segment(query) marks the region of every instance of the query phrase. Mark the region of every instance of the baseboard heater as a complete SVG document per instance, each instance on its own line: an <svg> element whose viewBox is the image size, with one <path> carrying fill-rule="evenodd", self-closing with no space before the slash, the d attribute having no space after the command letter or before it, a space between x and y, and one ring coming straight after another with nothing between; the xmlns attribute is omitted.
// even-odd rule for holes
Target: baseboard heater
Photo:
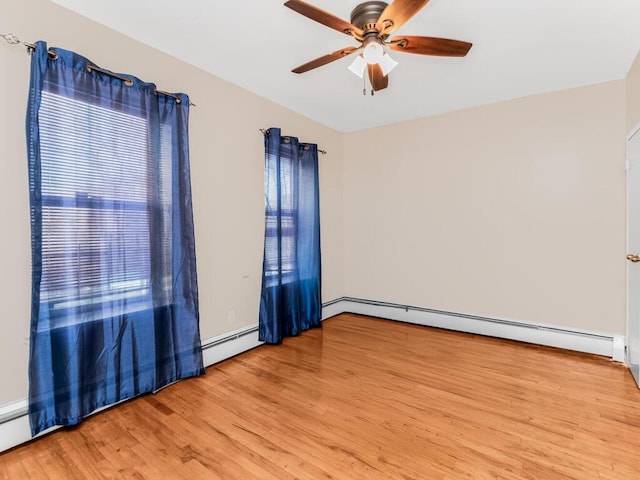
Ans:
<svg viewBox="0 0 640 480"><path fill-rule="evenodd" d="M544 330L554 332L559 332L588 337L611 340L612 336L603 334L565 329L558 327L539 325L515 321L474 315L440 310L408 305L350 297L345 297L326 303L329 305L340 301L351 302L359 304L391 308L399 310L421 312L480 321L531 329L536 330ZM357 314L359 312L344 312L347 313L353 313Z"/></svg>
<svg viewBox="0 0 640 480"><path fill-rule="evenodd" d="M14 420L27 415L28 413L28 405L26 405L26 401L22 401L13 408L5 407L9 411L4 414L0 414L0 425Z"/></svg>
<svg viewBox="0 0 640 480"><path fill-rule="evenodd" d="M240 338L258 331L259 326L255 326L234 333L221 338L217 338L202 344L202 350L204 351L222 344L232 341L234 341Z"/></svg>
<svg viewBox="0 0 640 480"><path fill-rule="evenodd" d="M352 313L425 326L507 339L607 356L618 362L625 362L625 336L568 328L559 326L530 323L441 310L410 305L352 297L343 297L329 303L336 313Z"/></svg>

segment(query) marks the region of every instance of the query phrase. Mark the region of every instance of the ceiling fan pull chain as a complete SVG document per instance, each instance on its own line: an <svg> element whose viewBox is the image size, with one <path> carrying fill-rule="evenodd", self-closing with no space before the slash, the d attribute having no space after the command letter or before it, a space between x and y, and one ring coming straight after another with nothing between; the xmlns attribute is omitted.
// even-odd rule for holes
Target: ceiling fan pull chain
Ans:
<svg viewBox="0 0 640 480"><path fill-rule="evenodd" d="M371 77L368 71L369 82L371 87L370 93L372 97L374 95L374 91Z"/></svg>

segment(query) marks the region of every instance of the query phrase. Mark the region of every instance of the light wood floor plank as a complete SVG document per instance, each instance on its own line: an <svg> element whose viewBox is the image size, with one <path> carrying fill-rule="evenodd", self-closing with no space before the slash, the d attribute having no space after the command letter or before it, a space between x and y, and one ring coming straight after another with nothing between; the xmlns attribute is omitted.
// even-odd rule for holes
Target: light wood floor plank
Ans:
<svg viewBox="0 0 640 480"><path fill-rule="evenodd" d="M283 480L304 479L555 480L625 480L640 478L640 392L626 368L602 357L346 314L324 322L323 327L284 341L281 346L263 346L207 369L207 375L177 383L154 395L143 396L93 416L77 427L61 430L0 455L0 479L42 479L238 479Z"/></svg>

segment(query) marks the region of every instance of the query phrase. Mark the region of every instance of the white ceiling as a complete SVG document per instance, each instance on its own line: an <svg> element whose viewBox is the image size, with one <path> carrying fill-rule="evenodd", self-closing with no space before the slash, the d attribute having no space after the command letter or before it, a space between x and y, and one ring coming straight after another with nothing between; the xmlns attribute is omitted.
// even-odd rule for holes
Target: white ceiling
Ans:
<svg viewBox="0 0 640 480"><path fill-rule="evenodd" d="M640 0L432 0L394 35L416 35L452 38L472 42L474 46L465 58L439 58L391 52L400 65L389 75L389 87L373 96L362 94L362 81L346 69L351 59L343 59L300 75L290 73L291 69L312 59L350 45L357 45L351 38L321 25L283 6L283 0L185 0L113 0L107 1L53 0L59 4L264 97L339 131L347 132L494 102L507 99L624 78L640 48ZM305 0L348 21L359 0Z"/></svg>

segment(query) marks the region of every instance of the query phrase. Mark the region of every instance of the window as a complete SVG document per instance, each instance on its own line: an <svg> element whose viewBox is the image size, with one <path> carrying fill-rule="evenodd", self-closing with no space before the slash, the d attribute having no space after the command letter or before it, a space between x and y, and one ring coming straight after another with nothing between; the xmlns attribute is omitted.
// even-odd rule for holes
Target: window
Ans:
<svg viewBox="0 0 640 480"><path fill-rule="evenodd" d="M284 336L298 335L303 331L320 325L321 311L321 267L318 163L316 144L300 144L296 137L281 136L280 128L270 128L265 135L265 196L266 208L264 265L259 317L259 339L268 343L279 343Z"/></svg>
<svg viewBox="0 0 640 480"><path fill-rule="evenodd" d="M171 175L170 128L163 125L160 132L160 165L152 165L147 120L136 112L102 107L45 90L42 94L40 110L41 188L42 196L42 274L40 294L41 308L49 312L50 325L40 323L39 328L44 329L106 318L151 308L151 254L171 259L171 225L163 224L161 219L171 218ZM161 276L160 288L154 289L154 295L165 295L168 304L171 285L171 261L161 263L168 266ZM157 209L163 210L164 214L156 214Z"/></svg>
<svg viewBox="0 0 640 480"><path fill-rule="evenodd" d="M33 50L26 126L28 152L32 261L32 294L29 363L29 419L33 436L55 425L75 425L94 410L143 393L155 391L180 379L204 374L198 322L198 296L190 178L188 124L190 103L187 95L158 92L154 84L101 69L79 54L59 48L50 48L40 40Z"/></svg>
<svg viewBox="0 0 640 480"><path fill-rule="evenodd" d="M296 220L296 211L294 203L295 193L294 179L297 168L290 156L282 156L279 162L274 160L267 163L267 170L265 174L266 218L264 264L264 273L267 285L272 286L280 283L289 283L295 280L297 267L296 234L297 227ZM280 196L277 195L280 189Z"/></svg>

